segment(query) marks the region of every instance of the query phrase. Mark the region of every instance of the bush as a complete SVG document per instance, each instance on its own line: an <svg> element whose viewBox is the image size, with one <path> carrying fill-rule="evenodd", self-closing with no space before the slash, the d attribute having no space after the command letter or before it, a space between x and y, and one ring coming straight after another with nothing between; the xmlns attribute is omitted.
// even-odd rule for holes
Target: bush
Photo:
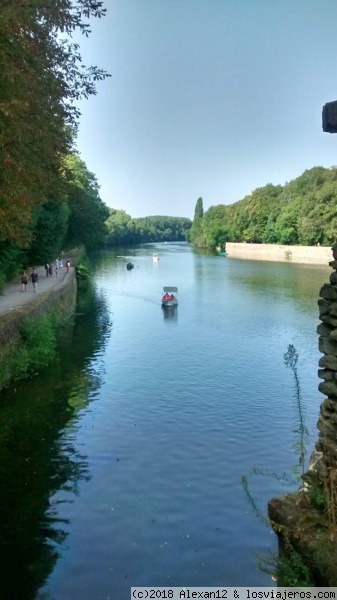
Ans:
<svg viewBox="0 0 337 600"><path fill-rule="evenodd" d="M1 271L0 274L0 294L1 294L5 284L6 279L4 274Z"/></svg>
<svg viewBox="0 0 337 600"><path fill-rule="evenodd" d="M21 373L28 372L35 372L46 367L52 360L55 356L56 352L56 328L54 320L50 315L45 315L38 319L27 317L23 322L20 331L23 342L23 346L18 357L18 368Z"/></svg>
<svg viewBox="0 0 337 600"><path fill-rule="evenodd" d="M85 252L81 252L81 253L78 259L76 267L75 266L76 275L78 282L80 283L86 282L90 280L92 275L92 272L89 260Z"/></svg>

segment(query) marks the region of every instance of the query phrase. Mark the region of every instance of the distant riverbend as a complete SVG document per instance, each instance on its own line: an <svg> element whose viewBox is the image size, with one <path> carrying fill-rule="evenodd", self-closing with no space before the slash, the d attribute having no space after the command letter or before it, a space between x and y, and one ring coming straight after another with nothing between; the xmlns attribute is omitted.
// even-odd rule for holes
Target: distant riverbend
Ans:
<svg viewBox="0 0 337 600"><path fill-rule="evenodd" d="M268 261L287 262L318 265L327 265L331 259L331 247L313 246L295 246L289 245L267 244L235 243L228 242L226 245L226 251L230 258L239 258L249 260L257 260Z"/></svg>

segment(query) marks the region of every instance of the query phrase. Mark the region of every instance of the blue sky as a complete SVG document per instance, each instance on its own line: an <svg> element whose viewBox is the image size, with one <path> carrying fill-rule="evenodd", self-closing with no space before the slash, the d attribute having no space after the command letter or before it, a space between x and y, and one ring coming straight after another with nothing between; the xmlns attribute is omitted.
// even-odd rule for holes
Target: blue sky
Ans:
<svg viewBox="0 0 337 600"><path fill-rule="evenodd" d="M101 197L108 206L124 210L133 217L163 215L193 217L196 201L201 195L205 210L212 205L233 203L266 183L282 184L297 177L305 170L317 165L328 167L337 164L337 135L323 134L321 124L322 107L326 102L337 99L337 34L337 0L106 0L107 16L102 20L92 19L92 36L79 39L84 65L97 65L113 75L97 86L98 95L80 103L81 115L77 146L90 171L95 173L101 186Z"/></svg>

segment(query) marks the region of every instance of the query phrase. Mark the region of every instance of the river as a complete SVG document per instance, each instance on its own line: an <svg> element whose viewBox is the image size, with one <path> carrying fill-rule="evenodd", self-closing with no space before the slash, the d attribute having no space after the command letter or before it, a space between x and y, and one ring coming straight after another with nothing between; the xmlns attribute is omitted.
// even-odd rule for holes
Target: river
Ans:
<svg viewBox="0 0 337 600"><path fill-rule="evenodd" d="M297 459L293 450L295 421L293 376L282 357L292 343L299 354L298 370L312 449L317 438L316 425L322 396L318 393L318 288L329 279L330 268L290 264L234 260L195 250L184 244L155 244L104 252L93 258L94 288L79 294L75 323L62 340L59 356L47 371L2 393L0 417L1 579L2 599L95 600L113 598L128 599L131 586L273 586L270 576L259 569L256 553L277 552L276 536L257 519L241 485L241 476L248 475L250 494L264 513L269 498L294 488L273 478L251 474L254 468L288 475ZM163 285L178 286L179 306L172 310L161 309L161 293ZM159 262L152 261L154 251L160 254ZM134 270L126 270L127 261L134 263Z"/></svg>

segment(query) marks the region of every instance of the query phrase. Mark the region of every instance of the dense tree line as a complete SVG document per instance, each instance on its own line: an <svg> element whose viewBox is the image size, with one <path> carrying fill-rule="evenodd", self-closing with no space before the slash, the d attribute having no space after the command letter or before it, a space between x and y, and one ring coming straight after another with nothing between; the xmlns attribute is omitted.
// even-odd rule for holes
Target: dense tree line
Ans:
<svg viewBox="0 0 337 600"><path fill-rule="evenodd" d="M109 210L100 198L98 185L95 175L88 170L83 160L77 154L69 154L64 160L67 171L64 187L64 192L63 196L55 197L50 194L43 203L37 205L32 208L29 224L26 233L30 235L25 244L16 243L5 237L0 238L0 286L22 268L44 264L56 258L62 251L76 246L85 245L88 251L92 250L104 244L106 240L107 230L105 222L109 215Z"/></svg>
<svg viewBox="0 0 337 600"><path fill-rule="evenodd" d="M86 229L82 215L86 213L91 232L99 219L93 214L98 210L103 223L108 214L99 198L97 184L94 177L74 153L79 112L74 102L96 93L96 82L105 78L108 74L96 67L86 67L82 64L78 45L72 43L71 35L76 29L86 35L90 33L87 19L104 16L103 2L95 0L2 0L0 14L0 224L0 283L11 276L18 268L31 261L38 262L51 258L67 243L87 242L81 237ZM94 233L90 240L96 241ZM78 175L82 170L82 180Z"/></svg>
<svg viewBox="0 0 337 600"><path fill-rule="evenodd" d="M255 190L247 197L231 205L212 206L201 216L199 198L189 239L193 244L212 248L224 246L226 242L243 242L306 245L330 245L337 240L337 168L314 167L284 186L268 184Z"/></svg>
<svg viewBox="0 0 337 600"><path fill-rule="evenodd" d="M184 241L186 232L191 228L192 223L190 219L181 217L157 216L152 216L141 218L133 218L122 210L109 209L110 215L106 222L108 232L106 240L106 246L116 246L150 242L173 241Z"/></svg>

